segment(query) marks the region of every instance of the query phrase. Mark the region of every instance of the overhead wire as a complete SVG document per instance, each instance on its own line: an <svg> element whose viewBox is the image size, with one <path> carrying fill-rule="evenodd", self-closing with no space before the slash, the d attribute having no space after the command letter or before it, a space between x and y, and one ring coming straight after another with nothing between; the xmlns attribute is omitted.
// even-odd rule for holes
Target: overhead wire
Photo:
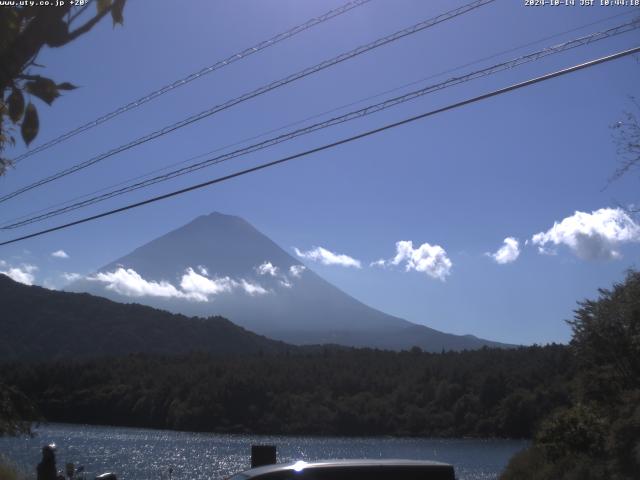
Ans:
<svg viewBox="0 0 640 480"><path fill-rule="evenodd" d="M255 45L242 50L199 70L172 82L91 121L83 124L61 135L19 155L12 160L14 164L63 142L81 133L91 129L124 113L140 106L206 75L268 48L307 30L358 7L370 2L372 0L352 0L317 17L311 18L306 22L274 36Z"/></svg>
<svg viewBox="0 0 640 480"><path fill-rule="evenodd" d="M4 202L17 196L46 184L84 169L112 156L160 137L248 100L345 61L377 48L464 14L495 1L496 0L476 0L467 4L388 35L295 73L208 109L127 143L80 163L37 181L0 197L0 203Z"/></svg>
<svg viewBox="0 0 640 480"><path fill-rule="evenodd" d="M118 196L217 164L273 146L316 131L376 113L434 92L506 70L528 63L536 61L542 58L628 32L640 27L640 18L621 25L536 51L531 53L456 77L451 78L439 83L430 85L342 115L273 137L258 143L227 153L130 185L59 208L8 224L4 224L0 229L5 230L13 229L41 221Z"/></svg>
<svg viewBox="0 0 640 480"><path fill-rule="evenodd" d="M416 80L401 85L339 106L252 136L244 138L208 151L148 172L72 198L68 200L12 218L0 224L0 229L23 219L94 196L98 194L150 176L177 166L185 164L198 159L266 136L307 122L344 109L387 94L396 92L431 79L439 77L504 55L512 52L521 50L530 46L545 42L552 39L624 16L638 13L634 11L627 11L606 17L523 44L499 52Z"/></svg>
<svg viewBox="0 0 640 480"><path fill-rule="evenodd" d="M0 242L0 246L3 246L57 231L136 208L229 180L301 158L367 137L441 113L455 109L545 81L607 62L640 52L639 46L543 75L455 103L370 130L292 155L216 178L184 188L150 198L144 200L67 223L35 232L27 235Z"/></svg>

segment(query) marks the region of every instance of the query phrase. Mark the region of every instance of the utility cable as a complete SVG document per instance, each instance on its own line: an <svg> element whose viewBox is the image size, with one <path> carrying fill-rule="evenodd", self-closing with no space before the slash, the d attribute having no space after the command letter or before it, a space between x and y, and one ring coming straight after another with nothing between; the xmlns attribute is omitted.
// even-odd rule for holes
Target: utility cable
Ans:
<svg viewBox="0 0 640 480"><path fill-rule="evenodd" d="M158 183L162 182L241 156L246 155L313 132L339 124L376 113L412 100L430 93L516 67L548 56L634 30L640 27L640 19L622 25L540 50L482 69L410 92L345 114L295 130L231 152L221 155L160 175L96 196L22 220L0 227L3 230L13 229L41 221Z"/></svg>
<svg viewBox="0 0 640 480"><path fill-rule="evenodd" d="M441 113L452 110L535 84L594 66L640 52L639 46L557 71L515 84L474 97L389 124L349 137L286 157L259 165L188 187L94 215L9 240L0 242L0 246L14 243L64 229L162 200L229 180L284 163L345 144Z"/></svg>
<svg viewBox="0 0 640 480"><path fill-rule="evenodd" d="M0 197L0 203L8 200L26 192L88 167L112 156L167 134L253 98L280 87L377 48L469 12L496 0L476 0L468 4L414 25L332 58L271 83L221 104L160 129L87 160Z"/></svg>
<svg viewBox="0 0 640 480"><path fill-rule="evenodd" d="M0 225L0 229L21 220L64 206L76 203L83 199L87 199L96 195L128 184L168 170L179 165L183 165L198 159L266 136L307 122L327 115L406 88L434 78L438 78L470 66L476 65L512 52L545 42L552 39L624 16L637 13L634 11L626 11L566 30L523 44L496 53L419 79L404 84L330 109L290 123L247 137L188 158L147 172L85 194L80 195L44 208L33 211L5 221Z"/></svg>
<svg viewBox="0 0 640 480"><path fill-rule="evenodd" d="M135 100L93 120L77 127L63 134L16 157L12 162L16 164L25 159L63 142L77 135L112 119L128 111L136 108L169 92L185 85L195 80L253 54L266 49L309 29L367 3L372 0L354 0L342 5L291 29L276 35L253 46L245 49L226 58L164 86Z"/></svg>

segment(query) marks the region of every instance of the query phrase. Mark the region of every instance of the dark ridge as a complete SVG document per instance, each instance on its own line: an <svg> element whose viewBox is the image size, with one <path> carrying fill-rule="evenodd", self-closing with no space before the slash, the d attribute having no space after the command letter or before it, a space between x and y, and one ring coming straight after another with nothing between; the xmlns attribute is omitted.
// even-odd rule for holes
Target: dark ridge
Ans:
<svg viewBox="0 0 640 480"><path fill-rule="evenodd" d="M0 273L0 303L3 307L0 322L0 361L37 360L53 360L63 358L81 358L124 355L129 353L180 354L197 351L218 355L246 355L285 352L297 348L278 341L274 341L246 330L219 316L204 318L192 317L176 314L137 304L122 304L88 294L55 291L35 286L25 286Z"/></svg>

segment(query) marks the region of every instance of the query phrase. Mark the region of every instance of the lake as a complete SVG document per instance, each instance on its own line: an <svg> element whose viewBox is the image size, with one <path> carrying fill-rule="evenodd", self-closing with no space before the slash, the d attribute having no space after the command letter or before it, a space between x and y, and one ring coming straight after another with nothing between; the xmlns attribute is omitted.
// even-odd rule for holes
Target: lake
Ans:
<svg viewBox="0 0 640 480"><path fill-rule="evenodd" d="M53 442L57 445L57 461L59 469L67 462L84 465L88 473L86 478L92 480L96 474L111 471L117 474L119 480L168 479L168 467L173 467L172 480L200 480L219 479L248 468L250 463L250 445L255 444L275 444L278 450L278 461L313 460L331 458L395 458L435 460L453 464L458 478L464 480L496 479L512 455L527 446L527 441L460 439L418 439L414 438L273 436L212 434L129 428L62 424L48 424L35 428L36 438L0 438L0 451L28 472L33 472L41 457L40 449L43 445Z"/></svg>

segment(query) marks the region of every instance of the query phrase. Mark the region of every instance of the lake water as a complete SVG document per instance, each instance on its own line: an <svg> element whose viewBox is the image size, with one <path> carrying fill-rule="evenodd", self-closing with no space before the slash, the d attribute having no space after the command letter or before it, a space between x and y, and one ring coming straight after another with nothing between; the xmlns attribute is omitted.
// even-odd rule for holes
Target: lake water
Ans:
<svg viewBox="0 0 640 480"><path fill-rule="evenodd" d="M263 436L249 435L226 435L112 427L59 424L49 424L35 428L36 438L0 438L0 451L29 473L33 472L41 457L40 449L43 445L53 442L57 445L57 461L59 469L67 462L84 465L88 473L86 478L92 480L96 474L112 471L117 474L119 480L168 479L168 468L173 467L173 480L200 480L219 479L248 468L250 463L250 445L255 444L274 444L278 448L278 462L335 458L394 458L435 460L453 464L458 478L464 480L496 479L512 455L527 446L526 441L457 439L373 438Z"/></svg>

